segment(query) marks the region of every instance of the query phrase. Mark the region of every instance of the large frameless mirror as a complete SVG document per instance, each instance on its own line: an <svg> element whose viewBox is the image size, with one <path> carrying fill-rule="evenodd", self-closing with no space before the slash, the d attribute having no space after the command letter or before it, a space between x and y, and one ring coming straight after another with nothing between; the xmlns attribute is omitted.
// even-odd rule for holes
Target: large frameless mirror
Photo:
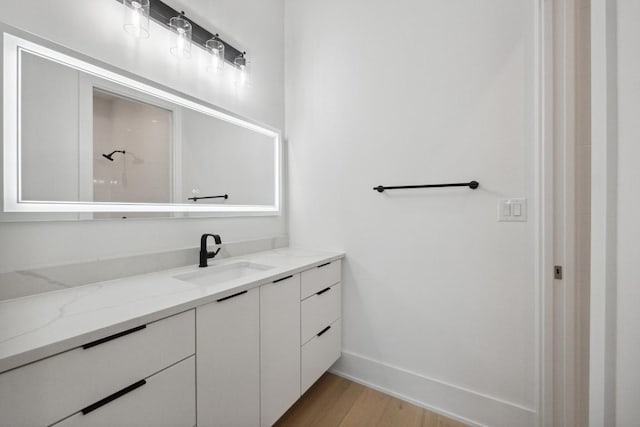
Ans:
<svg viewBox="0 0 640 427"><path fill-rule="evenodd" d="M280 209L281 139L278 131L234 115L184 95L153 85L4 32L3 40L4 48L4 212L75 212L95 218L121 218L125 212L130 216L171 216L175 213L270 214L278 214Z"/></svg>

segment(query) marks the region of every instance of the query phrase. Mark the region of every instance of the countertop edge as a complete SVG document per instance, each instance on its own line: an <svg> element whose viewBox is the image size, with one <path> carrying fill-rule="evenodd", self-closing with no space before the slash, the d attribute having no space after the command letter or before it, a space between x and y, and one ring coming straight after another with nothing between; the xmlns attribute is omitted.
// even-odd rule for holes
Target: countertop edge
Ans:
<svg viewBox="0 0 640 427"><path fill-rule="evenodd" d="M206 295L174 306L122 320L102 327L48 344L4 357L0 359L0 374L13 370L79 347L89 342L103 338L144 324L148 324L195 308L215 301L219 299L237 292L254 289L286 276L299 273L327 262L331 262L345 258L346 254L342 252L333 252L333 254L310 263L303 263L298 266L284 270L280 269L275 274L255 280L251 280L246 283ZM235 258L241 259L247 256L224 259L229 262Z"/></svg>

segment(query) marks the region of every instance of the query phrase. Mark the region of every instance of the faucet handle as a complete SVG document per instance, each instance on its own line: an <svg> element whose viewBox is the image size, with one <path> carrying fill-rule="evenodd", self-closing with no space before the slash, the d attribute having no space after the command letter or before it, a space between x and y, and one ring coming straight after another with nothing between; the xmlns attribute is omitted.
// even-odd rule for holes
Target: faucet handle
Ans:
<svg viewBox="0 0 640 427"><path fill-rule="evenodd" d="M216 251L210 252L207 249L207 239L209 236L213 237L216 244L219 245L222 243L220 236L215 234L204 234L201 236L200 257L200 262L199 267L207 267L207 258L213 258L220 252L221 248L218 248Z"/></svg>

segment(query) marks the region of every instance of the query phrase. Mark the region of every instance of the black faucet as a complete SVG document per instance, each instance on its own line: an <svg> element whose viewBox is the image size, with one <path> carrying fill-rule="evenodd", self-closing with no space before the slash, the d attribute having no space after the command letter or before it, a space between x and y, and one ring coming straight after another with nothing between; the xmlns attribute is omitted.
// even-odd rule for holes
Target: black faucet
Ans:
<svg viewBox="0 0 640 427"><path fill-rule="evenodd" d="M220 252L220 248L213 252L207 252L207 238L211 236L214 238L215 244L220 245L222 242L220 236L215 234L204 234L201 236L200 257L199 255L200 260L199 267L208 267L207 260L209 258L213 258Z"/></svg>

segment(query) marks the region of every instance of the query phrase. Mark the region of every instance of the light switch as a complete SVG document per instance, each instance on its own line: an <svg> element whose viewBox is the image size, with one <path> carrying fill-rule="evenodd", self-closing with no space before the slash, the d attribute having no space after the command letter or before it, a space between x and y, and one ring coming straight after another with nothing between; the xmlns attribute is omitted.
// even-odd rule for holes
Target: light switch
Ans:
<svg viewBox="0 0 640 427"><path fill-rule="evenodd" d="M521 204L516 202L512 204L512 216L516 217L520 217L522 214L522 208Z"/></svg>
<svg viewBox="0 0 640 427"><path fill-rule="evenodd" d="M502 205L502 215L503 217L507 217L511 216L511 204L508 202L507 202Z"/></svg>
<svg viewBox="0 0 640 427"><path fill-rule="evenodd" d="M498 221L507 222L522 222L527 221L527 202L525 198L517 198L515 199L500 199L498 203Z"/></svg>

